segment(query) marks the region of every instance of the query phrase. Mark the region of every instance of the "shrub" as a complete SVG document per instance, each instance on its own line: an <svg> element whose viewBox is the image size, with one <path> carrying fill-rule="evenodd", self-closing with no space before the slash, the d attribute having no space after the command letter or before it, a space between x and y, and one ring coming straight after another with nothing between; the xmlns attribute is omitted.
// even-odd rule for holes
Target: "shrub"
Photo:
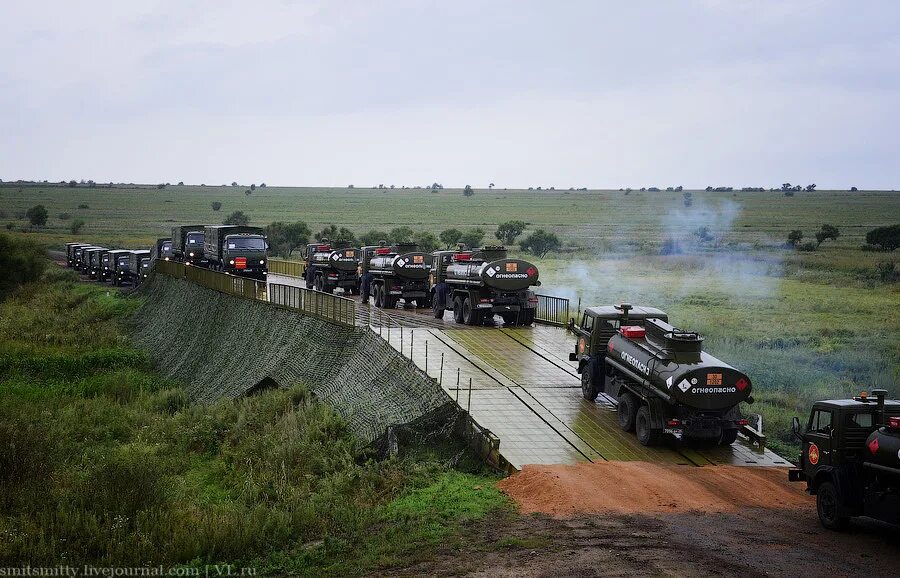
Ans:
<svg viewBox="0 0 900 578"><path fill-rule="evenodd" d="M898 274L895 263L892 261L877 262L876 268L882 281L887 282L892 282L898 279Z"/></svg>
<svg viewBox="0 0 900 578"><path fill-rule="evenodd" d="M445 246L448 249L460 242L464 234L458 229L452 228L442 231L439 235L439 239Z"/></svg>
<svg viewBox="0 0 900 578"><path fill-rule="evenodd" d="M485 235L485 231L480 228L472 228L463 233L460 242L464 243L468 249L480 246Z"/></svg>
<svg viewBox="0 0 900 578"><path fill-rule="evenodd" d="M797 246L797 250L801 251L808 252L816 251L819 245L818 243L810 241L811 242L804 243Z"/></svg>
<svg viewBox="0 0 900 578"><path fill-rule="evenodd" d="M48 217L48 212L45 206L41 204L29 208L26 215L31 225L40 227L45 225Z"/></svg>
<svg viewBox="0 0 900 578"><path fill-rule="evenodd" d="M560 242L556 234L544 231L543 229L538 229L525 238L521 244L521 247L535 255L542 258L549 252L558 250L560 246Z"/></svg>
<svg viewBox="0 0 900 578"><path fill-rule="evenodd" d="M417 245L419 251L429 253L433 252L438 248L439 244L438 238L433 233L425 231L421 231L416 233L413 238L413 242Z"/></svg>
<svg viewBox="0 0 900 578"><path fill-rule="evenodd" d="M58 218L61 220L66 220L70 219L72 215L69 213L64 212L58 214Z"/></svg>
<svg viewBox="0 0 900 578"><path fill-rule="evenodd" d="M464 189L463 192L464 196L470 196L474 195L474 191L471 185L466 184Z"/></svg>
<svg viewBox="0 0 900 578"><path fill-rule="evenodd" d="M795 247L799 244L803 237L803 232L800 230L792 230L788 236L788 244Z"/></svg>
<svg viewBox="0 0 900 578"><path fill-rule="evenodd" d="M222 208L222 203L218 201L211 202L211 206L214 211L218 211Z"/></svg>
<svg viewBox="0 0 900 578"><path fill-rule="evenodd" d="M43 272L47 263L42 247L30 240L19 240L6 235L0 234L0 271L4 271L0 278L0 300L4 299L7 295L23 284L37 280Z"/></svg>
<svg viewBox="0 0 900 578"><path fill-rule="evenodd" d="M85 225L85 221L81 219L75 219L70 226L70 230L71 234L76 235L80 233Z"/></svg>
<svg viewBox="0 0 900 578"><path fill-rule="evenodd" d="M89 209L89 205L83 203L78 205L78 209Z"/></svg>
<svg viewBox="0 0 900 578"><path fill-rule="evenodd" d="M880 227L867 232L865 239L868 244L875 246L885 251L892 251L900 247L900 224L890 225L891 226Z"/></svg>
<svg viewBox="0 0 900 578"><path fill-rule="evenodd" d="M227 216L223 222L223 224L228 225L235 225L244 226L248 225L250 221L250 217L242 211L235 211Z"/></svg>
<svg viewBox="0 0 900 578"><path fill-rule="evenodd" d="M837 227L827 224L823 224L820 230L815 235L816 240L818 244L820 244L828 239L836 240L840 235L839 229Z"/></svg>
<svg viewBox="0 0 900 578"><path fill-rule="evenodd" d="M512 245L518 236L522 234L526 227L525 223L520 220L512 220L500 224L495 233L496 238L507 245Z"/></svg>

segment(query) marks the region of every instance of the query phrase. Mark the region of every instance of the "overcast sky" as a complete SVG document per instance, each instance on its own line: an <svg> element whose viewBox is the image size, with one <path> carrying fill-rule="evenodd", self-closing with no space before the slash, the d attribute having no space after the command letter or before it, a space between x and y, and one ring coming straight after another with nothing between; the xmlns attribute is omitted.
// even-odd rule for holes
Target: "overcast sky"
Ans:
<svg viewBox="0 0 900 578"><path fill-rule="evenodd" d="M382 1L75 1L0 0L0 177L194 183L266 182L271 185L418 184L579 187L604 188L681 185L776 186L785 181L831 187L900 188L900 120L900 3L893 1L734 0Z"/></svg>

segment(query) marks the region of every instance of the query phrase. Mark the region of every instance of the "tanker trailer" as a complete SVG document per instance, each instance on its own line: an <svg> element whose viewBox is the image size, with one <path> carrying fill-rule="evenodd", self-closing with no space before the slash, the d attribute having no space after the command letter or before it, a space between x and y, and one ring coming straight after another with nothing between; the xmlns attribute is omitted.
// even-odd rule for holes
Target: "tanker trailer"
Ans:
<svg viewBox="0 0 900 578"><path fill-rule="evenodd" d="M361 269L363 274L367 272L372 274L371 291L376 307L392 309L396 306L398 300L402 298L407 305L415 301L417 307L430 307L430 292L429 275L431 268L431 255L417 251L417 244L398 244L392 247L362 247Z"/></svg>
<svg viewBox="0 0 900 578"><path fill-rule="evenodd" d="M333 293L334 289L340 287L348 294L353 294L357 292L359 287L359 259L360 251L355 248L333 248L330 243L322 242L307 245L301 253L306 263L306 288L328 293Z"/></svg>
<svg viewBox="0 0 900 578"><path fill-rule="evenodd" d="M618 421L624 431L635 430L639 441L646 446L657 444L665 433L679 439L701 439L728 445L736 440L739 429L748 422L742 418L738 406L740 402L752 403L750 378L743 373L702 350L703 338L698 333L683 331L659 319L646 319L643 326L625 326L609 339L605 355L600 361L599 374L604 377L602 391L618 399Z"/></svg>
<svg viewBox="0 0 900 578"><path fill-rule="evenodd" d="M455 252L439 251L433 254L433 273L432 308L436 318L442 318L445 310L452 310L455 322L470 325L481 324L492 320L495 314L499 314L506 325L530 325L534 322L537 298L529 287L540 286L538 268L527 261L508 258L507 249L501 246L490 246L479 249Z"/></svg>

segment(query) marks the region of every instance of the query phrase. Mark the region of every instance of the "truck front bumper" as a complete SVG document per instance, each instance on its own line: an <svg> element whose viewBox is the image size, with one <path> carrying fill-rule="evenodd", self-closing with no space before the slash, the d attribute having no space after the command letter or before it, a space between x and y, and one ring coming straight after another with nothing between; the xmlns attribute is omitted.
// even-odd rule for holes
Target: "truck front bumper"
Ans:
<svg viewBox="0 0 900 578"><path fill-rule="evenodd" d="M806 475L804 471L800 469L793 468L788 471L788 480L791 482L797 482L806 481L807 479Z"/></svg>

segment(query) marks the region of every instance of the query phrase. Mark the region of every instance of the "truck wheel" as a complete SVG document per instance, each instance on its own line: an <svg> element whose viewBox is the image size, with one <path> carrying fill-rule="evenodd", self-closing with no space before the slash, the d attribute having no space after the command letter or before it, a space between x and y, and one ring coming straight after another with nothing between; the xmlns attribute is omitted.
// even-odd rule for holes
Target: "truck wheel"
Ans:
<svg viewBox="0 0 900 578"><path fill-rule="evenodd" d="M382 289L381 285L375 285L373 293L374 293L374 298L375 306L379 308L383 308L383 296Z"/></svg>
<svg viewBox="0 0 900 578"><path fill-rule="evenodd" d="M460 324L464 323L463 316L463 298L459 296L454 298L453 316L455 322Z"/></svg>
<svg viewBox="0 0 900 578"><path fill-rule="evenodd" d="M384 294L383 300L385 304L385 308L390 309L395 309L397 302L397 297L388 294Z"/></svg>
<svg viewBox="0 0 900 578"><path fill-rule="evenodd" d="M597 398L599 391L596 386L594 376L595 365L593 360L589 360L582 368L581 373L581 379L582 393L585 400L589 401L593 401Z"/></svg>
<svg viewBox="0 0 900 578"><path fill-rule="evenodd" d="M617 414L618 422L622 430L628 432L633 431L635 427L635 420L637 408L637 400L634 395L627 391L618 396L618 401Z"/></svg>
<svg viewBox="0 0 900 578"><path fill-rule="evenodd" d="M849 525L849 517L839 515L840 501L836 488L832 482L826 481L820 485L817 491L817 512L820 522L825 528L833 530L843 530Z"/></svg>
<svg viewBox="0 0 900 578"><path fill-rule="evenodd" d="M462 304L462 312L463 320L466 325L476 325L479 319L478 312L473 303L471 298L464 298Z"/></svg>
<svg viewBox="0 0 900 578"><path fill-rule="evenodd" d="M719 445L727 446L733 444L737 440L738 434L738 429L724 429L721 436L719 441Z"/></svg>
<svg viewBox="0 0 900 578"><path fill-rule="evenodd" d="M432 308L433 314L435 319L443 319L444 313L444 309L438 305L437 301L432 301Z"/></svg>
<svg viewBox="0 0 900 578"><path fill-rule="evenodd" d="M657 444L659 440L659 431L652 428L651 423L650 408L646 405L642 405L637 413L635 422L636 434L639 442L645 446L652 446Z"/></svg>

